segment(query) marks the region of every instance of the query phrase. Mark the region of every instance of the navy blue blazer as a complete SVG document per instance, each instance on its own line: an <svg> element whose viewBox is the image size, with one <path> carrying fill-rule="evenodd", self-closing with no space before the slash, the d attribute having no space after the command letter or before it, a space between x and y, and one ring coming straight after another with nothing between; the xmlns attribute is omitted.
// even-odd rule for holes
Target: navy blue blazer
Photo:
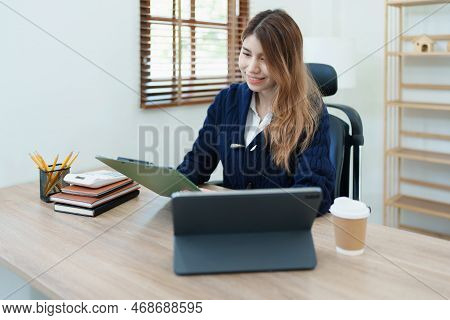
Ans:
<svg viewBox="0 0 450 320"><path fill-rule="evenodd" d="M291 157L291 174L274 164L270 152L270 145L264 146L265 142L263 133L258 134L248 147L231 148L232 143L246 146L244 136L247 114L253 93L246 83L233 84L228 88L221 91L208 109L206 118L191 151L187 153L177 170L197 185L201 184L209 180L211 174L215 169L220 160L223 166L223 186L232 189L260 188L319 187L323 190L323 200L319 210L320 215L327 212L333 199L335 180L335 170L329 158L330 139L329 134L329 117L325 106L321 115L319 126L309 147L301 154L296 154Z"/></svg>

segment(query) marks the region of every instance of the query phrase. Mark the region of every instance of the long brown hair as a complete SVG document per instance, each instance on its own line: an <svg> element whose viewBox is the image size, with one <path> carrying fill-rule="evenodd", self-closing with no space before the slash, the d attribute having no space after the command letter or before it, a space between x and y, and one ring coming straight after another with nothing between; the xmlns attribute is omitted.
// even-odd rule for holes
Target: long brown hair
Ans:
<svg viewBox="0 0 450 320"><path fill-rule="evenodd" d="M275 94L272 106L273 117L271 122L264 132L266 143L270 140L270 146L273 160L276 165L283 168L290 173L290 161L292 154L304 151L310 144L317 127L322 106L320 93L315 83L312 79L303 61L303 39L300 29L293 19L284 10L265 10L252 18L242 35L242 42L247 36L254 35L260 41L271 78L276 82Z"/></svg>

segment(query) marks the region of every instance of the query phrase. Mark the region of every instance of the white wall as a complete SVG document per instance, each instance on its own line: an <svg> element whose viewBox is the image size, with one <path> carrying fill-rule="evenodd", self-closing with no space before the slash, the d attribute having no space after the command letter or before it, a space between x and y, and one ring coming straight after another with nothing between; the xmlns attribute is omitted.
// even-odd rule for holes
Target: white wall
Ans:
<svg viewBox="0 0 450 320"><path fill-rule="evenodd" d="M6 4L14 8L20 15L0 4L0 37L2 44L0 55L0 136L0 187L35 180L38 175L26 153L38 149L48 160L56 153L63 155L74 149L81 152L74 168L77 171L95 167L100 164L93 157L98 154L109 156L125 155L136 158L139 148L138 127L143 125L159 128L159 158L151 160L174 165L190 145L188 135L183 136L181 151L176 152L172 142L175 128L186 125L194 129L195 134L203 122L206 106L178 107L159 110L139 110L139 1L100 0L60 1L43 0L38 2L4 0ZM278 0L275 5L270 0L253 0L251 6L253 13L266 9L283 8L297 21L305 37L342 37L354 43L353 61L355 65L352 70L356 83L356 87L339 90L338 94L326 101L344 103L354 107L361 113L366 140L363 155L363 199L373 207L372 222L382 223L383 149L383 50L377 50L384 44L384 1L362 0ZM79 53L74 52L35 26L38 25ZM163 137L165 125L169 134ZM147 143L152 138L147 134Z"/></svg>
<svg viewBox="0 0 450 320"><path fill-rule="evenodd" d="M40 1L4 1L13 11L0 3L0 38L2 42L0 54L0 160L0 187L37 179L37 172L28 156L29 152L37 150L47 159L51 159L58 153L62 156L73 150L81 152L74 166L76 171L100 166L94 155L137 157L138 153L138 129L140 125L153 126L160 129L158 137L160 151L163 143L163 125L171 128L170 133L178 126L188 125L196 130L201 126L207 106L178 107L143 111L139 107L139 2L114 0L78 1ZM162 151L158 160L166 164L175 162L172 143L166 150L170 150L169 159L163 157Z"/></svg>

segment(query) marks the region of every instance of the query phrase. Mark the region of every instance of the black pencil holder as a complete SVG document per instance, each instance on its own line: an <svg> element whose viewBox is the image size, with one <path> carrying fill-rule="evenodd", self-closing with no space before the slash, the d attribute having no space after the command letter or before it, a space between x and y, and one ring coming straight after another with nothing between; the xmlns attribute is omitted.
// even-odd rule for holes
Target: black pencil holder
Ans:
<svg viewBox="0 0 450 320"><path fill-rule="evenodd" d="M45 202L50 203L50 198L53 194L61 192L61 188L70 185L63 180L66 175L70 172L70 167L64 169L60 168L62 164L58 164L55 166L55 170L50 170L46 172L39 169L40 175L40 199Z"/></svg>

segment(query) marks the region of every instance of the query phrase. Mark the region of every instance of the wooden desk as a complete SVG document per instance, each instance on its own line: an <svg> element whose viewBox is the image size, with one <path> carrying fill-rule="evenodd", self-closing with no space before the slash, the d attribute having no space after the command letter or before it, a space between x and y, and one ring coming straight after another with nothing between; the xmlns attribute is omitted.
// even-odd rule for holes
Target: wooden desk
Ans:
<svg viewBox="0 0 450 320"><path fill-rule="evenodd" d="M50 205L40 202L37 184L25 184L6 188L0 189L0 258L31 279L37 277L32 283L40 288L44 288L51 296L66 299L348 299L440 299L450 297L450 242L379 225L369 225L366 251L362 256L348 257L335 253L333 227L326 217L317 219L312 228L319 264L315 270L265 273L226 274L202 276L176 276L172 269L172 227L168 199L160 197L142 187L141 196L97 218L91 218L55 213Z"/></svg>

